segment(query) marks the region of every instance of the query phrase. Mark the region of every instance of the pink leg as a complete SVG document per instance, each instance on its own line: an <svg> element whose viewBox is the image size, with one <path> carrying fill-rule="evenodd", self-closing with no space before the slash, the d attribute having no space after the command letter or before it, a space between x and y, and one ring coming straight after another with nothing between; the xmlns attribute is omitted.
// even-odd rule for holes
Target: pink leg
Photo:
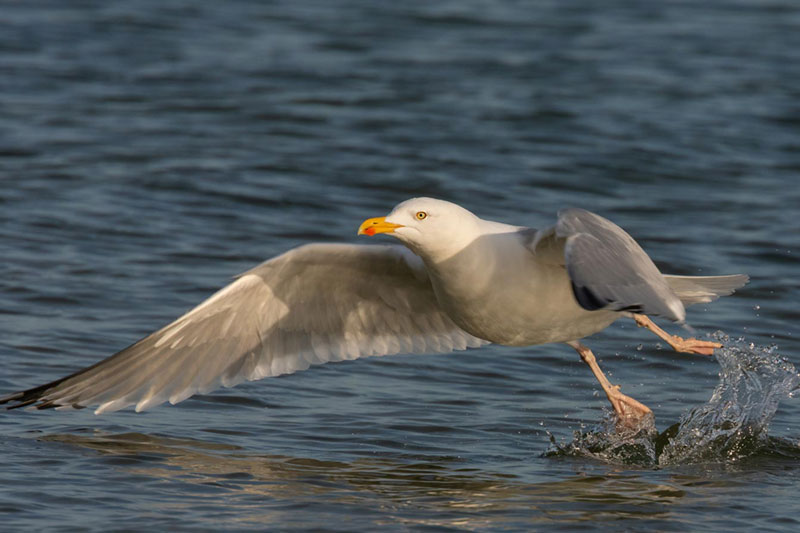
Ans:
<svg viewBox="0 0 800 533"><path fill-rule="evenodd" d="M674 350L684 353L692 353L712 356L715 348L722 348L721 344L713 342L700 340L693 338L686 339L668 334L645 315L639 314L633 314L634 318L638 327L644 327L651 331L667 342Z"/></svg>
<svg viewBox="0 0 800 533"><path fill-rule="evenodd" d="M566 343L577 351L583 360L590 368L606 394L618 418L618 422L626 426L636 426L641 419L653 413L648 407L632 398L623 394L619 391L620 387L611 384L601 370L592 352L589 348L577 341L573 341Z"/></svg>

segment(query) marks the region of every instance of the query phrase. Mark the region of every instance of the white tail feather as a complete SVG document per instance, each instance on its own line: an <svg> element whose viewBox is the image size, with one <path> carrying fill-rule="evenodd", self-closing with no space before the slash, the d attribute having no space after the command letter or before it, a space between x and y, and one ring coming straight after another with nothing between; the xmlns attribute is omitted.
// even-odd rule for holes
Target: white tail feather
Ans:
<svg viewBox="0 0 800 533"><path fill-rule="evenodd" d="M683 276L663 275L670 287L676 294L685 306L713 301L722 296L730 295L737 289L745 285L749 280L748 275L700 276Z"/></svg>

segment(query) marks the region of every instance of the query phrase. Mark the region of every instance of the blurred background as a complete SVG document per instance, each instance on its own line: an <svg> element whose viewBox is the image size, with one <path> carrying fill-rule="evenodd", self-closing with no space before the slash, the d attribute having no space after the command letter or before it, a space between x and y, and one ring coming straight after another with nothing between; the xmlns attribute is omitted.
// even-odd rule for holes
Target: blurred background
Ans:
<svg viewBox="0 0 800 533"><path fill-rule="evenodd" d="M414 195L454 200L485 218L534 227L550 225L562 207L581 206L612 219L632 233L665 272L684 274L749 273L752 283L730 299L690 309L688 319L701 335L718 330L797 362L800 218L800 5L789 0L680 2L362 1L5 1L0 6L0 393L38 385L109 355L165 324L256 263L307 241L354 241L359 223ZM750 528L795 530L792 508L799 478L793 462L760 455L745 467L725 461L684 470L632 470L583 457L545 457L552 438L560 442L602 420L605 403L590 373L568 347L492 348L446 356L377 358L316 368L302 374L249 384L138 415L128 412L95 418L90 412L0 414L0 448L6 457L0 499L8 527L173 528L392 529L436 530L613 527L699 530ZM660 431L709 398L719 379L716 360L671 353L633 324L620 323L588 341L613 381L654 409ZM776 415L769 433L789 447L800 438L794 401L787 401ZM730 491L737 493L738 507L729 508ZM707 519L722 505L733 511Z"/></svg>

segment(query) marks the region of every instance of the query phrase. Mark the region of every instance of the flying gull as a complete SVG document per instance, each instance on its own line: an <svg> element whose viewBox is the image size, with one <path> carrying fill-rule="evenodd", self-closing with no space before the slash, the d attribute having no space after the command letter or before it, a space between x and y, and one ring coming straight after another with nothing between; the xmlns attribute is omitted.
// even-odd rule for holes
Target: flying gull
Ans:
<svg viewBox="0 0 800 533"><path fill-rule="evenodd" d="M574 348L599 381L620 421L638 421L652 412L645 405L625 395L605 377L590 349L580 341L626 316L655 333L678 351L710 355L719 343L671 336L650 320L649 315L684 324L686 305L712 301L746 284L746 275L712 276L672 276L662 274L631 236L609 220L579 208L562 210L554 226L541 230L484 220L454 203L428 198L416 198L400 203L385 217L367 219L357 233L370 236L382 233L395 237L404 245L309 244L292 249L255 267L170 324L96 364L49 383L1 398L11 408L34 406L39 409L96 407L95 413L111 412L133 405L138 412L168 401L173 405L195 394L251 380L291 373L322 363L398 353L441 353L478 347L490 343L514 346L565 343Z"/></svg>

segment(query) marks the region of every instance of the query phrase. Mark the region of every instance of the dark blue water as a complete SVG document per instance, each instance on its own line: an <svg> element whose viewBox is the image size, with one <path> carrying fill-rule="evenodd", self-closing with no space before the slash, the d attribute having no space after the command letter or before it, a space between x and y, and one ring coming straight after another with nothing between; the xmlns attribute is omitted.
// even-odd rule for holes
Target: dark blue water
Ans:
<svg viewBox="0 0 800 533"><path fill-rule="evenodd" d="M558 345L519 349L496 347L444 356L394 356L328 365L290 376L250 383L144 413L10 412L0 414L0 522L8 530L415 530L551 530L796 531L800 428L794 391L798 356L800 207L800 6L791 1L629 2L210 2L146 1L0 2L0 393L37 385L103 358L168 322L256 263L304 242L354 241L357 225L409 197L423 195L455 200L483 217L538 227L550 224L561 207L583 206L610 218L632 232L665 271L682 274L749 273L753 281L733 297L690 309L688 320L700 335L719 331L727 346L716 359L673 353L646 332L622 321L588 341L612 380L656 411L656 434L613 437L605 421L607 407L594 379L570 348Z"/></svg>

